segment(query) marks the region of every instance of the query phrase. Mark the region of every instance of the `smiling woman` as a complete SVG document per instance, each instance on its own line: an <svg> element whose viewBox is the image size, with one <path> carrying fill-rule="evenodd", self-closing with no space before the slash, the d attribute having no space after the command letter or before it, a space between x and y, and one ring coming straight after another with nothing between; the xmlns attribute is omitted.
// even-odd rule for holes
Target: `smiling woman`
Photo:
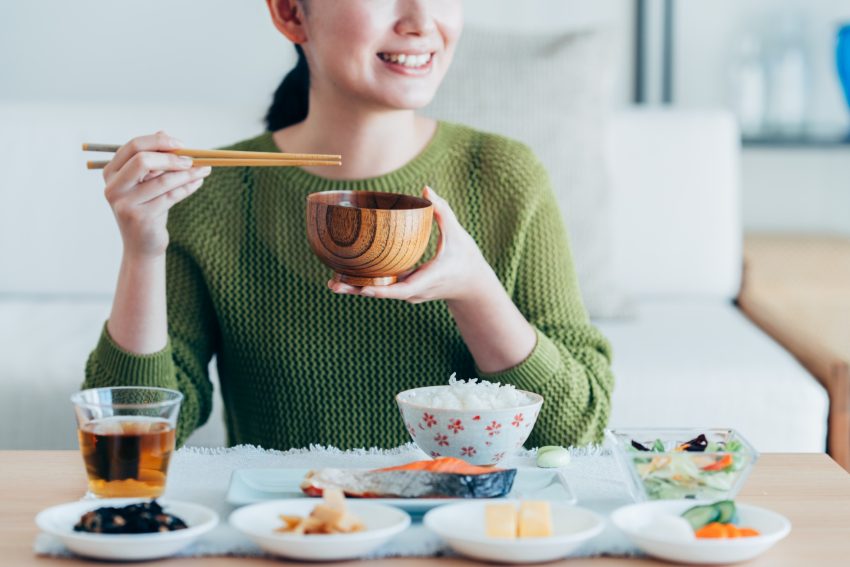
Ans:
<svg viewBox="0 0 850 567"><path fill-rule="evenodd" d="M299 49L299 62L278 89L267 117L268 132L230 146L236 150L342 154L340 168L231 168L210 172L167 152L181 144L166 133L136 138L122 147L104 171L106 194L121 229L124 251L112 312L87 367L86 387L121 384L154 385L182 390L185 396L178 431L180 442L208 419L213 393L206 366L216 356L230 441L284 449L318 443L345 447L398 445L408 436L392 402L399 391L443 383L451 373L495 379L546 398L530 440L533 445L598 442L609 415L612 384L609 344L589 322L581 300L563 225L545 171L530 150L517 142L454 124L436 122L415 113L432 100L449 66L463 26L462 0L267 0L273 25ZM359 287L328 279L328 270L313 256L305 234L304 211L308 195L329 190L386 192L427 198L432 204L437 227L426 247L425 262L401 274L396 284Z"/></svg>

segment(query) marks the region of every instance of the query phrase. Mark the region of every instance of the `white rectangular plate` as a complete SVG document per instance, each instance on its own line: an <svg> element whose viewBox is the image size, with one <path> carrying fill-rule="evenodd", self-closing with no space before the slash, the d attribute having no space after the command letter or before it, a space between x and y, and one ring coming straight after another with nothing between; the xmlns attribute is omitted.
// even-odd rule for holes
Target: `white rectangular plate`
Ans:
<svg viewBox="0 0 850 567"><path fill-rule="evenodd" d="M310 469L266 468L268 469L238 469L232 474L226 498L229 503L239 506L273 499L309 497L300 490L300 483ZM563 474L556 470L548 469L518 469L512 489L506 498L548 500L575 504L576 499ZM464 500L456 498L425 498L417 499L375 498L368 501L399 507L411 513L423 513L433 507Z"/></svg>

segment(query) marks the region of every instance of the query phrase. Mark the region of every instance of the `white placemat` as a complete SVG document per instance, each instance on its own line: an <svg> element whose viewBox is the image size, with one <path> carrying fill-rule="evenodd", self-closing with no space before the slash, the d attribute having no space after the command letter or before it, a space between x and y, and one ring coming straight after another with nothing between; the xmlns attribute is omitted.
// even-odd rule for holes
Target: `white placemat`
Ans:
<svg viewBox="0 0 850 567"><path fill-rule="evenodd" d="M181 552L179 556L264 556L263 551L228 525L227 518L235 508L224 500L232 471L244 468L319 468L326 467L381 468L429 458L415 445L411 443L392 450L377 449L342 451L332 447L313 446L309 448L281 452L245 445L226 449L182 448L175 453L169 471L167 488L163 498L199 503L215 510L221 518L219 526L193 545ZM631 502L626 483L612 455L606 448L590 447L571 449L571 463L562 470L578 500L577 504L607 516L613 509ZM452 554L439 538L415 520L411 527L374 553L371 557L419 557L448 555ZM621 555L637 555L637 550L609 523L604 532L586 544L573 556ZM58 557L71 556L57 538L41 533L34 542L35 554ZM503 465L518 468L534 467L536 450L521 452Z"/></svg>

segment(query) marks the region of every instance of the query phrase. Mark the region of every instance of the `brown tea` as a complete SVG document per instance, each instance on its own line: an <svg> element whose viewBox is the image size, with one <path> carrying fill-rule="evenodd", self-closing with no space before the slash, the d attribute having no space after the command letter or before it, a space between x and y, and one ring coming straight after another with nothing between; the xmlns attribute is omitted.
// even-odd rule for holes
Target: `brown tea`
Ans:
<svg viewBox="0 0 850 567"><path fill-rule="evenodd" d="M89 422L78 430L79 441L89 480L89 491L100 497L158 497L164 492L168 464L175 445L175 429L165 419L136 416L119 416Z"/></svg>

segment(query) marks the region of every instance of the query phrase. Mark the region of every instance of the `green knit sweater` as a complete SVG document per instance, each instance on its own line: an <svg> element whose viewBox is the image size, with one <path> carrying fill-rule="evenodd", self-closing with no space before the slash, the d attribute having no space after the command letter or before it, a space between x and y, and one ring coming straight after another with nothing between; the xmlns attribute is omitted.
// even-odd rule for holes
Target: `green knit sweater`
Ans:
<svg viewBox="0 0 850 567"><path fill-rule="evenodd" d="M168 219L170 242L167 254L167 300L169 343L162 352L140 356L125 352L105 332L87 362L85 386L142 385L178 389L185 394L177 432L180 444L210 416L214 391L206 368L214 355L217 363L229 442L282 449L327 443L343 448L399 445L409 439L393 399L398 392L415 387L445 384L452 373L508 383L545 396L544 406L527 445L580 444L599 440L608 418L613 385L609 344L589 322L581 299L564 228L545 170L527 147L504 138L441 122L432 141L420 155L398 170L376 178L351 181L328 180L297 168L232 168L215 170L198 193L173 208ZM496 375L479 372L444 302L413 303L334 294L326 286L331 273L309 250L305 228L305 201L309 193L337 189L387 191L419 196L426 183L446 199L478 245L512 299L537 331L537 345L525 361ZM230 147L237 150L278 151L270 132ZM423 261L434 254L438 230L434 230Z"/></svg>

